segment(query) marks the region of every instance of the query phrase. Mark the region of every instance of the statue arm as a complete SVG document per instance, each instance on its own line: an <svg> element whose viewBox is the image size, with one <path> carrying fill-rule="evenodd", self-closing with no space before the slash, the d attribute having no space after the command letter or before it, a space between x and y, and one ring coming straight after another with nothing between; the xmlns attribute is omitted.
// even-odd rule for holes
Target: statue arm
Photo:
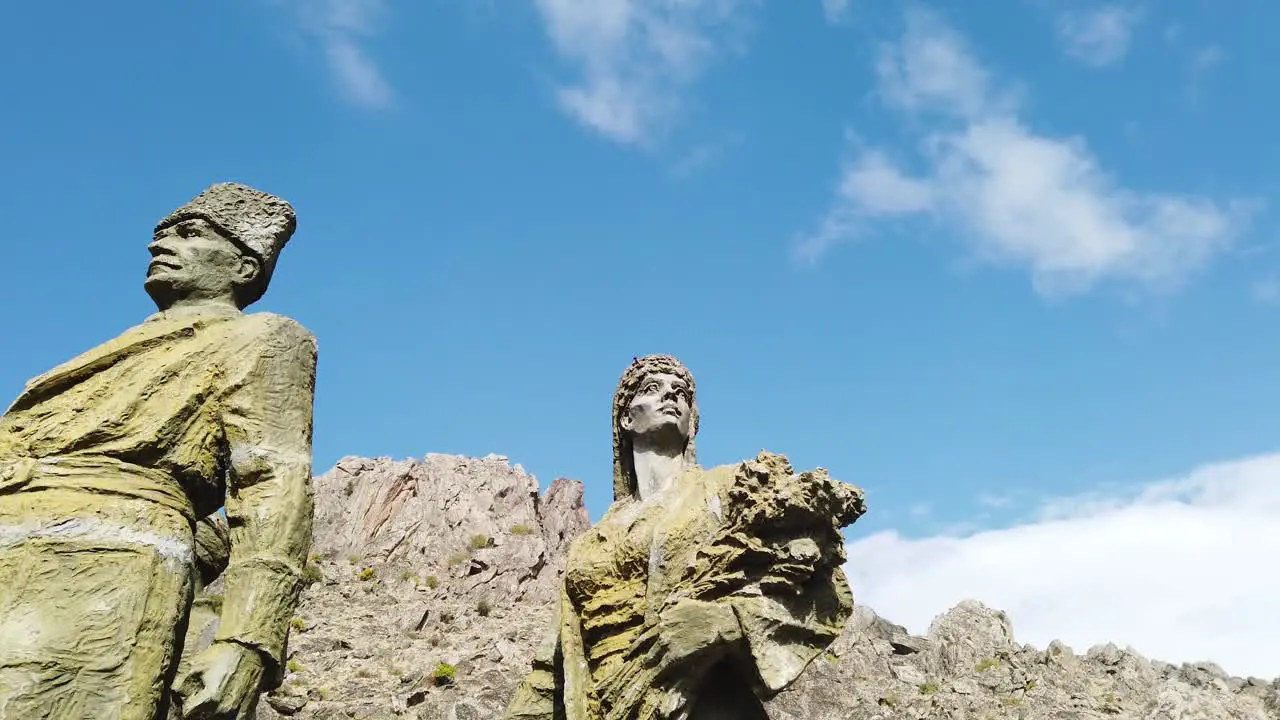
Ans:
<svg viewBox="0 0 1280 720"><path fill-rule="evenodd" d="M223 404L230 462L225 507L230 529L230 555L225 575L222 619L214 642L232 642L258 651L270 678L283 662L289 622L301 591L302 572L311 544L312 519L311 458L312 413L317 350L314 339L301 325L272 315L266 330L251 337L248 347L228 359L238 372L229 372L229 389Z"/></svg>
<svg viewBox="0 0 1280 720"><path fill-rule="evenodd" d="M517 687L502 720L556 720L557 690L563 686L561 640L561 609L557 603L551 624L551 632L535 653L530 671Z"/></svg>
<svg viewBox="0 0 1280 720"><path fill-rule="evenodd" d="M599 708L592 679L587 665L579 615L562 581L561 589L551 623L552 633L535 654L532 670L519 685L504 715L502 720L588 720L599 717Z"/></svg>
<svg viewBox="0 0 1280 720"><path fill-rule="evenodd" d="M792 596L772 596L768 594L732 597L727 600L738 620L744 642L738 646L738 666L755 668L755 679L766 698L778 693L796 680L807 666L823 652L839 635L852 610L853 600L843 570L838 567L822 571L811 579L800 593Z"/></svg>

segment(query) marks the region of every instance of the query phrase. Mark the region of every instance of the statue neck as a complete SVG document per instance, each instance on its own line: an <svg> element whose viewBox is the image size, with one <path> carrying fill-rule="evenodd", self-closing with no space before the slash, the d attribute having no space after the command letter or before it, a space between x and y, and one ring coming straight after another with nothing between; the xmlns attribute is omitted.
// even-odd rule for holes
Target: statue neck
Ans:
<svg viewBox="0 0 1280 720"><path fill-rule="evenodd" d="M159 308L161 315L170 318L178 318L195 315L206 314L226 314L241 313L242 311L232 297L221 297L219 298L205 298L178 300Z"/></svg>
<svg viewBox="0 0 1280 720"><path fill-rule="evenodd" d="M646 443L642 438L633 438L633 465L637 482L637 493L640 500L645 501L663 494L679 477L687 468L682 448L673 448L668 445L662 445Z"/></svg>

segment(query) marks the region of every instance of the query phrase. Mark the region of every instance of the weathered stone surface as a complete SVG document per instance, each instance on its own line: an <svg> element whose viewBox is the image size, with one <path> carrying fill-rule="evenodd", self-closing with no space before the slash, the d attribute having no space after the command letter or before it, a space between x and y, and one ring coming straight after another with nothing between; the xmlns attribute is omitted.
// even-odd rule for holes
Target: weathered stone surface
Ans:
<svg viewBox="0 0 1280 720"><path fill-rule="evenodd" d="M281 717L281 706L295 718L385 717L494 718L504 705L537 640L545 634L546 612L556 594L568 544L589 527L580 483L560 478L540 497L536 479L497 455L479 459L433 454L419 460L343 458L333 470L315 479L316 515L315 562L322 578L309 587L293 625L287 681L259 709L259 718ZM446 683L444 665L456 672Z"/></svg>
<svg viewBox="0 0 1280 720"><path fill-rule="evenodd" d="M1016 643L1003 614L971 601L939 617L925 637L916 636L859 605L842 633L793 685L767 704L770 720L896 720L922 718L941 720L1275 720L1280 717L1280 681L1228 678L1225 687L1197 678L1199 672L1148 660L1129 650L1097 650L1079 656L1060 642L1039 650ZM490 719L500 717L545 633L550 614L549 597L542 589L554 586L565 555L554 551L518 603L496 604L487 618L476 612L478 593L457 578L440 576L438 588L429 590L399 577L412 567L362 558L354 564L318 529L316 541L333 556L320 561L326 579L306 590L299 614L305 625L290 638L291 671L284 687L259 707L259 719L283 717L274 706L288 707L292 718L346 718L373 710L387 718ZM456 499L463 504L488 506L495 484L525 487L526 477L514 468L488 470L490 461L435 456L438 470L430 474L432 484L484 487L478 499ZM526 511L539 519L539 528L566 527L566 537L576 537L588 527L580 502L552 503L550 491L534 509L532 498ZM361 469L355 482L389 483L393 461L347 459L342 464ZM434 541L429 533L414 541L426 550L420 557L446 557L457 550L456 539ZM317 507L338 508L345 502L339 483L318 483ZM430 610L429 622L418 632L401 631L390 619ZM440 661L457 665L453 683L439 686L430 679ZM571 498L579 498L580 484L557 480ZM361 570L372 568L375 580L360 580ZM474 476L488 473L494 478L488 485ZM498 517L488 520L500 529L505 523Z"/></svg>
<svg viewBox="0 0 1280 720"><path fill-rule="evenodd" d="M252 712L263 676L270 678L283 660L285 639L311 540L311 427L317 349L314 337L294 320L267 313L243 313L266 289L278 253L293 233L296 218L287 202L243 185L224 183L210 188L155 226L144 286L159 312L125 333L32 380L0 420L0 717L112 718L153 720L168 708L221 717ZM166 682L178 668L178 631L188 613L196 560L208 567L209 549L229 542L222 602L197 608L193 639L207 648L183 658L174 696ZM230 532L192 532L193 523L225 505ZM216 612L222 616L210 638L203 632Z"/></svg>
<svg viewBox="0 0 1280 720"><path fill-rule="evenodd" d="M784 456L763 452L748 462L704 470L696 465L694 443L698 422L694 378L672 355L652 355L635 359L621 377L613 400L614 501L599 523L571 545L564 580L547 644L541 647L503 715L508 720L750 720L764 717L762 701L787 688L838 635L854 607L842 566L845 559L841 530L866 512L861 490L831 479L823 469L796 474Z"/></svg>
<svg viewBox="0 0 1280 720"><path fill-rule="evenodd" d="M580 483L557 479L541 499L536 479L497 456L475 459L431 453L421 460L396 461L344 458L328 473L316 478L316 537L313 551L326 559L355 559L361 567L398 568L427 591L427 583L447 583L455 592L492 605L516 603L529 595L532 602L548 602L555 592L554 573L543 574L543 568L553 556L562 564L568 542L588 525ZM416 626L421 619L415 609L405 618Z"/></svg>

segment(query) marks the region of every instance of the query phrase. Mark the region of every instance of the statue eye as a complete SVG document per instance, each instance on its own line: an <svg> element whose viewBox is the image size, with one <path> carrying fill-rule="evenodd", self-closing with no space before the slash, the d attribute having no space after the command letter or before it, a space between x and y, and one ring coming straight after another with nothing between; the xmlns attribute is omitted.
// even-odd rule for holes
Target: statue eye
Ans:
<svg viewBox="0 0 1280 720"><path fill-rule="evenodd" d="M658 389L658 384L655 382L651 382L645 385L644 392L649 393L656 392Z"/></svg>

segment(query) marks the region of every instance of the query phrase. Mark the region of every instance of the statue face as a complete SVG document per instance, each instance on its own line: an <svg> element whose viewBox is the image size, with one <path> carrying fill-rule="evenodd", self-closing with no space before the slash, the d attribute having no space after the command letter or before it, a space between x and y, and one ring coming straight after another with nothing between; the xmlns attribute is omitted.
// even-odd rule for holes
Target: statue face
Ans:
<svg viewBox="0 0 1280 720"><path fill-rule="evenodd" d="M258 259L242 248L211 224L201 219L189 219L169 226L157 232L148 248L152 258L147 271L145 288L162 311L177 303L207 300L235 300L238 290L250 284L262 269Z"/></svg>
<svg viewBox="0 0 1280 720"><path fill-rule="evenodd" d="M690 435L692 396L690 389L683 379L673 374L655 373L644 379L620 421L623 430L633 436L645 436L654 438L665 437L685 443Z"/></svg>

